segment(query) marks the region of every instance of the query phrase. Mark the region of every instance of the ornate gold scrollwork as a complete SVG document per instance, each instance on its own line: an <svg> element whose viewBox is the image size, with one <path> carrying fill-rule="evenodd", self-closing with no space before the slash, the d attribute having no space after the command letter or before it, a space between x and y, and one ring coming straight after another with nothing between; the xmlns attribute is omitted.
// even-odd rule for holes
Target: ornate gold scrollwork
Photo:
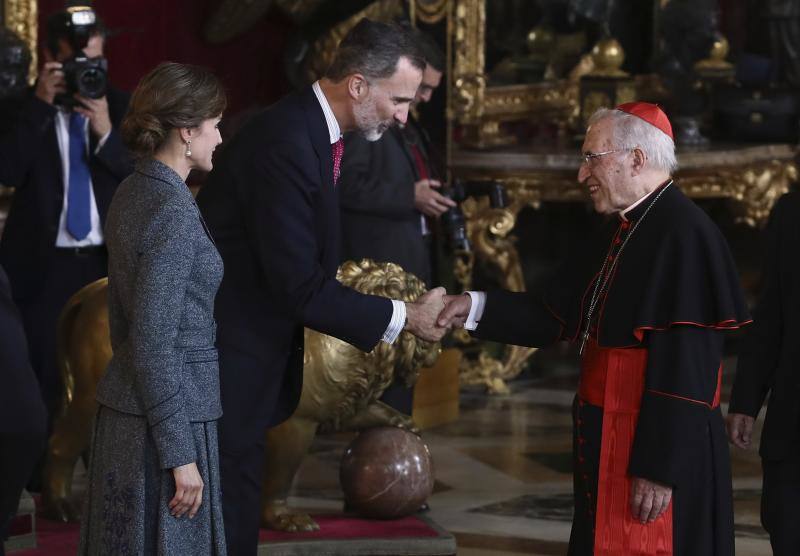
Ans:
<svg viewBox="0 0 800 556"><path fill-rule="evenodd" d="M36 0L4 0L4 26L12 31L28 44L31 54L31 64L29 74L29 80L31 84L35 78L37 65L37 4Z"/></svg>
<svg viewBox="0 0 800 556"><path fill-rule="evenodd" d="M736 221L754 227L762 226L767 220L772 208L779 197L789 191L790 184L797 181L798 169L794 163L783 160L770 160L763 162L749 165L743 168L720 168L706 174L688 174L680 177L681 188L692 198L715 198L724 197L731 200Z"/></svg>
<svg viewBox="0 0 800 556"><path fill-rule="evenodd" d="M575 122L579 111L577 82L564 80L554 82L517 85L487 86L485 70L485 0L456 0L452 29L453 67L453 85L450 100L451 117L464 128L461 145L481 149L505 145L513 142L514 138L504 133L502 126L504 122L528 119L554 121L563 127Z"/></svg>
<svg viewBox="0 0 800 556"><path fill-rule="evenodd" d="M500 286L513 291L525 291L524 278L514 238L509 235L516 222L516 216L523 205L532 202L531 198L525 201L518 197L512 200L509 208L499 209L491 208L487 198L476 200L471 198L462 203L467 225L467 232L474 249L474 254L469 260L458 260L456 276L465 290L470 287L472 270L476 256L496 268ZM460 370L460 382L465 385L484 385L490 393L504 394L509 392L505 381L515 378L523 369L525 362L537 350L518 346L506 346L502 360L493 359L485 350L480 352L477 360L462 359ZM468 338L456 337L462 341Z"/></svg>
<svg viewBox="0 0 800 556"><path fill-rule="evenodd" d="M410 4L414 11L415 18L427 24L435 24L442 20L446 14L450 3L450 0L410 0Z"/></svg>
<svg viewBox="0 0 800 556"><path fill-rule="evenodd" d="M457 0L454 16L453 47L453 86L454 94L451 104L453 115L458 122L473 123L478 121L482 115L483 107L483 93L486 87L484 68L485 9L484 0Z"/></svg>

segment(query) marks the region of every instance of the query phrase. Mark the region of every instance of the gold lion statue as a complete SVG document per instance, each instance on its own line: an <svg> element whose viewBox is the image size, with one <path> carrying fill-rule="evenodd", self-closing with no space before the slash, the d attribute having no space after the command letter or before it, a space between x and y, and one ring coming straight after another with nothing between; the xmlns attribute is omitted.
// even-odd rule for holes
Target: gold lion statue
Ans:
<svg viewBox="0 0 800 556"><path fill-rule="evenodd" d="M416 382L420 368L433 365L440 351L438 343L425 342L404 331L392 346L381 342L371 353L364 353L343 341L306 328L303 387L298 407L290 419L266 432L266 452L262 498L262 521L265 526L286 531L314 530L318 525L306 514L289 508L286 501L295 475L318 430L360 430L368 427L389 425L416 430L411 419L379 401L381 394L397 377L410 387ZM107 279L103 278L85 287L70 298L62 312L58 327L58 353L65 386L64 406L49 442L42 500L44 516L65 521L77 520L78 515L71 503L72 479L76 461L88 450L93 416L96 410L95 394L97 385L111 357L107 302ZM365 258L360 262L347 261L338 269L337 280L361 292L413 302L425 292L425 286L419 279L392 263L377 263Z"/></svg>

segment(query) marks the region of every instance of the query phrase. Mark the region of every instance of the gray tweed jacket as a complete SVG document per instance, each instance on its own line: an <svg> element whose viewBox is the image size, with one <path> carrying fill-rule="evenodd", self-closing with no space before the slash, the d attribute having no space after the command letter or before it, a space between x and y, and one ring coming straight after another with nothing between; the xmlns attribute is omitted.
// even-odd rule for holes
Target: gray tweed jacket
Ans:
<svg viewBox="0 0 800 556"><path fill-rule="evenodd" d="M196 457L190 422L217 420L221 414L213 303L223 272L222 261L204 224L190 191L177 173L154 159L137 163L136 171L121 183L110 205L105 226L105 233L109 256L109 316L113 357L97 390L97 402L118 411L145 416L151 428L162 468L166 469L195 461Z"/></svg>

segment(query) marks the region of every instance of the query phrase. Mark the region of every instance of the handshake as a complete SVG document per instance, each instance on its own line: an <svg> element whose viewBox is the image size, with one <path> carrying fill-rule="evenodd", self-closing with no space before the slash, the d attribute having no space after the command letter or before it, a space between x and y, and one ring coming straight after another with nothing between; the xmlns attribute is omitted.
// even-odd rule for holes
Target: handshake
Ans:
<svg viewBox="0 0 800 556"><path fill-rule="evenodd" d="M419 338L433 342L440 340L450 328L463 326L469 314L471 307L471 298L468 294L456 295L447 295L444 288L438 287L427 292L413 303L406 303L406 309L407 323L405 329Z"/></svg>

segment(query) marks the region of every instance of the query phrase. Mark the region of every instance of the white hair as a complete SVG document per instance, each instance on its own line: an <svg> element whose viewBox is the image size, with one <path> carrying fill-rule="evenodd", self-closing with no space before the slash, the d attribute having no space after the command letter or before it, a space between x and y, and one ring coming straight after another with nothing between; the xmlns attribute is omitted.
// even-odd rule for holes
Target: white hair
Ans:
<svg viewBox="0 0 800 556"><path fill-rule="evenodd" d="M678 166L675 151L674 141L664 132L638 117L616 109L600 108L589 118L588 125L590 126L602 120L609 119L613 122L613 128L612 135L615 148L632 150L638 148L644 152L650 165L655 168L666 172L670 174L674 173Z"/></svg>

